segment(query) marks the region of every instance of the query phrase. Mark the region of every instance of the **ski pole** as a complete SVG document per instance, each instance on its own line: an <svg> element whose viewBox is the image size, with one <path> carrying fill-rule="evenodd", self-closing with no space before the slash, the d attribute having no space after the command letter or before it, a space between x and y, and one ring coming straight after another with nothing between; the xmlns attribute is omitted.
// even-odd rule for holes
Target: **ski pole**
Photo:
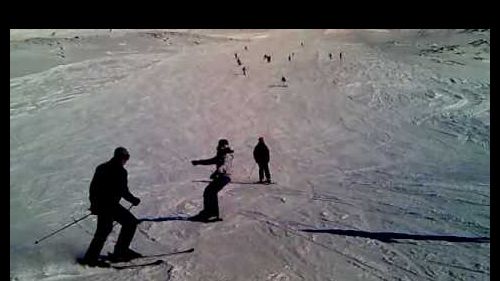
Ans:
<svg viewBox="0 0 500 281"><path fill-rule="evenodd" d="M90 213L73 222L63 227L58 230L51 233L52 234L47 235L40 239L34 242L36 243L33 244L37 244L42 241L65 229L90 216L93 213Z"/></svg>

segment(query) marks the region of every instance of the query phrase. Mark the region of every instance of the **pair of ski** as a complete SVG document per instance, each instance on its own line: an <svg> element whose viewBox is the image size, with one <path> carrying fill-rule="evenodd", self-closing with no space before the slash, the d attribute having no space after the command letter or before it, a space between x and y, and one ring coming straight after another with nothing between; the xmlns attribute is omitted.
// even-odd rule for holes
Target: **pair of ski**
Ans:
<svg viewBox="0 0 500 281"><path fill-rule="evenodd" d="M145 255L126 261L113 261L110 254L100 257L104 262L103 264L96 267L107 268L111 268L119 270L128 269L138 268L159 265L164 263L165 261L161 259L157 259L153 261L148 261L136 263L134 261L148 260L152 258L158 258L175 255L194 252L194 248L190 248L190 249L179 251L167 253L149 255Z"/></svg>

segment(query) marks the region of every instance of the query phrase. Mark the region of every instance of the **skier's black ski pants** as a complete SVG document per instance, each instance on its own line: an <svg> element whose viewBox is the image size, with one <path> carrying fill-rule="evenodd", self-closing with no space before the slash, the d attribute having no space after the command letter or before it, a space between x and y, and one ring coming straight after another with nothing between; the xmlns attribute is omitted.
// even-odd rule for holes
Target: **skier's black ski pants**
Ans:
<svg viewBox="0 0 500 281"><path fill-rule="evenodd" d="M200 212L200 216L208 218L215 216L219 217L219 211L218 198L217 193L226 185L232 180L226 175L222 175L215 179L205 188L203 196L204 200L204 209Z"/></svg>
<svg viewBox="0 0 500 281"><path fill-rule="evenodd" d="M130 213L127 209L120 205L117 205L109 210L100 212L97 216L97 227L96 231L85 256L86 259L93 260L98 258L108 236L112 230L114 221L118 222L122 227L116 244L114 248L114 252L117 253L128 249L136 230L137 225L139 222L135 216Z"/></svg>
<svg viewBox="0 0 500 281"><path fill-rule="evenodd" d="M266 180L271 181L271 176L270 174L268 162L264 162L266 163L257 163L259 167L259 180L262 182L264 178L264 174L265 174Z"/></svg>

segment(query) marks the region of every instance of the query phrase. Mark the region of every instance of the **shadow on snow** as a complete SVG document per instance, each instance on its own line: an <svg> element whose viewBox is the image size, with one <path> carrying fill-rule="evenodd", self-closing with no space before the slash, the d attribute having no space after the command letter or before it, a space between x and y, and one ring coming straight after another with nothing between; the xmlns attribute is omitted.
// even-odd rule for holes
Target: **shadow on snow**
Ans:
<svg viewBox="0 0 500 281"><path fill-rule="evenodd" d="M355 230L327 229L302 229L302 231L312 233L327 233L337 235L349 236L366 238L375 239L380 241L389 243L396 242L395 239L405 239L418 240L437 241L458 242L481 243L489 243L490 239L489 237L465 237L449 235L426 235L410 234L390 232L371 232Z"/></svg>

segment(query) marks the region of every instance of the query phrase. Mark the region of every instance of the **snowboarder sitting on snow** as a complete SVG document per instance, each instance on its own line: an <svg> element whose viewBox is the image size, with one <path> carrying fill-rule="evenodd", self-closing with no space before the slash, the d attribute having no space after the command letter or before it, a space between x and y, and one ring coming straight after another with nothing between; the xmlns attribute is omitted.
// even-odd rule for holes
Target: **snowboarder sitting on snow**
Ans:
<svg viewBox="0 0 500 281"><path fill-rule="evenodd" d="M207 222L213 220L220 220L219 215L219 210L217 193L226 185L231 181L230 176L234 150L229 147L229 142L225 139L220 139L218 143L216 156L212 158L203 160L194 160L190 162L194 165L216 165L216 170L211 175L212 182L206 187L203 195L204 201L204 208L196 215L190 218L189 220Z"/></svg>
<svg viewBox="0 0 500 281"><path fill-rule="evenodd" d="M258 165L259 169L259 182L263 184L264 174L265 174L266 179L265 183L271 183L271 177L270 173L269 168L270 155L269 150L264 141L263 137L258 138L258 143L254 149L253 154L254 158Z"/></svg>
<svg viewBox="0 0 500 281"><path fill-rule="evenodd" d="M121 146L115 149L113 158L97 167L90 185L90 193L89 197L91 205L90 210L92 214L97 215L97 229L86 253L79 263L91 266L105 266L108 264L103 261L99 260L99 256L108 236L112 230L114 221L117 221L122 226L112 257L116 260L121 261L125 261L142 256L140 254L128 248L135 233L137 225L139 222L135 216L131 214L128 210L118 203L122 198L128 201L133 205L137 207L141 200L130 193L127 182L127 172L124 166L130 156L127 150Z"/></svg>

